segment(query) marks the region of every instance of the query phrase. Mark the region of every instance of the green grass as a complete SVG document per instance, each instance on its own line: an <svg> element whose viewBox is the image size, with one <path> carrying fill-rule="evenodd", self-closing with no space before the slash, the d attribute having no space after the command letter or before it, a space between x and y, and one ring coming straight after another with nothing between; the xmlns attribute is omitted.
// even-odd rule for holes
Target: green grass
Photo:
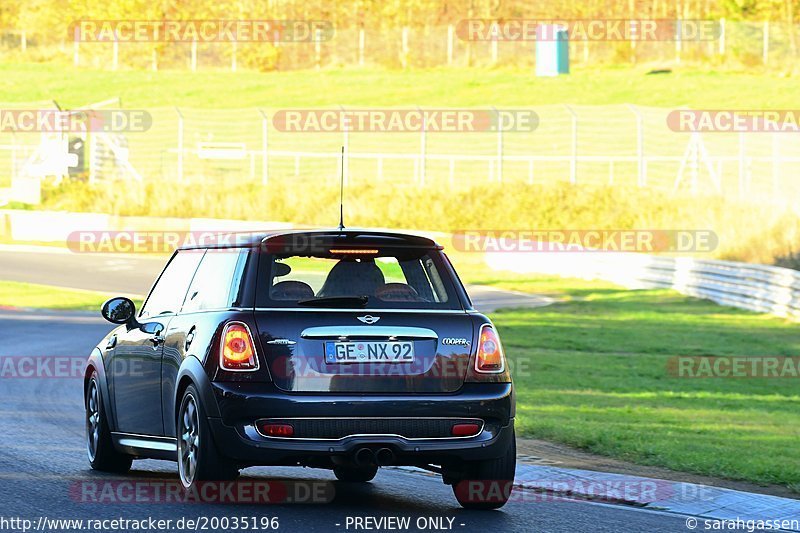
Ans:
<svg viewBox="0 0 800 533"><path fill-rule="evenodd" d="M8 281L0 281L0 306L65 310L77 310L98 311L103 303L112 296L97 292L63 288L45 285ZM141 300L135 300L138 309L141 305Z"/></svg>
<svg viewBox="0 0 800 533"><path fill-rule="evenodd" d="M120 95L124 108L150 108L154 123L149 131L127 134L131 163L146 180L140 187L121 187L115 179L91 185L73 179L56 188L46 184L43 204L36 208L140 216L204 217L285 221L301 225L332 225L338 220L338 167L334 159L304 158L296 170L293 158L274 156L269 161L269 186L261 187L261 161L220 161L185 157L181 167L191 184L177 183L178 159L175 153L179 118L172 105L186 110L186 147L193 151L201 141L241 142L253 151L261 149L262 119L257 110L321 106L534 107L542 118L537 131L506 134L503 149L506 155L566 155L572 150L569 114L562 104L633 104L672 107L686 105L702 108L792 108L796 79L768 71L730 72L677 70L671 74L647 75L644 67L577 69L573 74L552 79L534 77L531 70L515 68L362 69L331 69L269 73L214 71L108 71L49 64L0 63L0 103L57 100L62 106L72 107ZM734 195L702 195L710 181L701 178L701 197L663 194L673 188L678 163L648 165L649 190L638 188L636 163L617 163L613 187L608 185L608 164L579 163L577 185L563 184L570 175L567 163L536 163L534 185L525 184L530 172L526 162L505 162L502 187L487 181L488 162L456 164L451 183L449 162L435 159L426 164L426 188L414 187L414 165L408 160L387 159L380 179L375 161L354 158L350 161L345 213L348 224L441 231L465 229L616 229L679 228L717 231L721 240L715 258L766 263L796 264L799 217L795 212ZM587 154L634 153L636 142L635 117L627 107L576 108L581 118L578 152ZM428 154L492 155L498 149L495 133L431 134L426 137ZM352 133L348 138L352 152L419 153L419 135L404 133ZM337 153L343 140L341 134L276 132L272 124L269 136L270 150L304 150ZM681 156L689 137L668 131L660 111L646 111L647 151ZM703 141L711 154L738 153L737 136L716 135ZM758 164L753 187L759 191L771 190L772 170ZM766 136L746 148L752 157L770 156L774 147ZM0 151L0 187L7 183L11 152ZM738 187L736 166L725 168L725 191ZM786 199L800 191L791 179L783 179ZM783 141L781 150L789 154L793 148ZM35 145L37 136L20 136ZM597 135L606 129L615 135Z"/></svg>
<svg viewBox="0 0 800 533"><path fill-rule="evenodd" d="M800 356L800 336L797 325L771 316L729 308L664 290L629 291L606 283L543 277L523 281L512 277L511 281L482 280L493 286L560 295L564 301L541 309L500 311L493 316L515 369L519 435L558 441L593 452L643 464L757 483L780 484L800 491L800 459L795 452L800 444L800 380L791 378L689 379L674 377L667 372L668 358L677 355L743 356L766 355Z"/></svg>
<svg viewBox="0 0 800 533"><path fill-rule="evenodd" d="M592 105L597 104L633 103L652 106L745 107L792 108L795 104L796 79L753 69L746 72L729 72L678 70L670 74L646 75L647 68L635 67L576 69L570 75L556 78L535 78L532 69L512 68L441 68L404 71L377 68L308 70L270 73L214 71L189 72L181 71L106 71L52 64L29 64L7 63L0 66L0 102L24 102L57 100L63 107L72 107L120 96L124 105L129 108L175 106L210 108L284 107L350 105L381 106L413 105L430 106L523 106L567 103Z"/></svg>

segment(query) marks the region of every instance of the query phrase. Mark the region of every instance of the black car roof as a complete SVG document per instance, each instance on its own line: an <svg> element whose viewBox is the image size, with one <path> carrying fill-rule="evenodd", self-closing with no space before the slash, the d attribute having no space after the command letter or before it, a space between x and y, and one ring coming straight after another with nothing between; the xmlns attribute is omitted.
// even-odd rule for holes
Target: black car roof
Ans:
<svg viewBox="0 0 800 533"><path fill-rule="evenodd" d="M318 229L314 230L279 230L259 232L239 232L210 235L201 242L196 244L182 246L181 249L213 248L226 247L251 247L263 245L267 248L279 248L295 246L299 244L312 242L317 245L325 246L380 247L427 248L442 249L443 247L430 238L419 235L383 230L359 229Z"/></svg>

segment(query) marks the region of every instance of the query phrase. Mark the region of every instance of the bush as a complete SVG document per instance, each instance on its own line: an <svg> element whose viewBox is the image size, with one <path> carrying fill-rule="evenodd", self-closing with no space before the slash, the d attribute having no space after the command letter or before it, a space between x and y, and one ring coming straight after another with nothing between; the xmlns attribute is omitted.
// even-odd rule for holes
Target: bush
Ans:
<svg viewBox="0 0 800 533"><path fill-rule="evenodd" d="M700 197L666 195L663 191L630 187L553 183L545 185L507 184L502 185L482 184L452 190L445 187L391 187L367 182L348 189L345 194L345 223L352 227L377 227L449 232L468 229L513 230L663 229L714 230L719 238L719 246L711 255L716 258L764 263L796 258L800 248L800 216L793 212L714 196ZM44 187L42 208L89 212L101 210L110 214L142 216L199 217L281 221L302 225L334 227L338 221L339 187L331 183L275 181L266 187L254 183L207 180L204 187L151 181L135 185L121 182L92 184L70 180L57 187Z"/></svg>

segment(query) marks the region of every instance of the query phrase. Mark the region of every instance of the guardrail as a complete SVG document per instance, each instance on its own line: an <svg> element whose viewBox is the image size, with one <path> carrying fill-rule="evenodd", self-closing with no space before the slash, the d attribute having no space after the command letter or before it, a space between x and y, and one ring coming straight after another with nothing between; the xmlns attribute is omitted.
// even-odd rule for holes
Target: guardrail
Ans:
<svg viewBox="0 0 800 533"><path fill-rule="evenodd" d="M669 288L687 295L708 299L720 304L800 320L800 271L773 266L716 260L705 260L688 257L670 257L633 253L587 251L573 248L557 252L485 252L485 261L492 270L544 274L590 279L602 279L633 289ZM123 217L99 214L38 211L0 210L0 235L13 240L65 242L73 231L154 231L155 227L163 231L252 231L257 229L293 227L290 223L208 219L188 219L145 217ZM431 237L444 242L451 236L428 232Z"/></svg>
<svg viewBox="0 0 800 533"><path fill-rule="evenodd" d="M687 257L665 257L634 253L617 253L582 251L513 253L486 253L486 263L495 270L508 270L520 273L537 273L589 279L602 279L635 289L669 288L687 295L708 299L720 304L760 312L767 313L800 321L800 271L780 267L716 260L704 260Z"/></svg>

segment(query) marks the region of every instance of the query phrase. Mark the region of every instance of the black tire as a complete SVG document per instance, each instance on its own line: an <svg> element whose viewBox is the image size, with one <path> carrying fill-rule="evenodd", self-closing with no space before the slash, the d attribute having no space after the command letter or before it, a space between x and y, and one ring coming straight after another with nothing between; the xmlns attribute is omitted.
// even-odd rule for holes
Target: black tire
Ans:
<svg viewBox="0 0 800 533"><path fill-rule="evenodd" d="M105 472L124 473L129 471L133 460L131 456L120 452L115 449L112 441L111 434L103 403L97 372L93 371L85 390L85 425L87 452L88 458L92 469Z"/></svg>
<svg viewBox="0 0 800 533"><path fill-rule="evenodd" d="M512 491L516 464L516 449L515 440L512 433L512 441L505 454L501 457L496 459L466 463L460 477L460 481L452 486L453 492L460 505L464 508L486 510L499 508L506 504Z"/></svg>
<svg viewBox="0 0 800 533"><path fill-rule="evenodd" d="M345 482L370 482L376 475L378 470L377 466L364 467L342 466L338 466L333 469L334 474L338 480Z"/></svg>
<svg viewBox="0 0 800 533"><path fill-rule="evenodd" d="M239 472L235 465L220 454L213 439L207 417L198 393L194 385L189 385L184 392L177 415L176 427L178 446L178 460L179 476L182 486L189 491L196 489L199 483L210 481L232 480L238 476Z"/></svg>

